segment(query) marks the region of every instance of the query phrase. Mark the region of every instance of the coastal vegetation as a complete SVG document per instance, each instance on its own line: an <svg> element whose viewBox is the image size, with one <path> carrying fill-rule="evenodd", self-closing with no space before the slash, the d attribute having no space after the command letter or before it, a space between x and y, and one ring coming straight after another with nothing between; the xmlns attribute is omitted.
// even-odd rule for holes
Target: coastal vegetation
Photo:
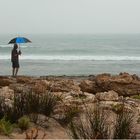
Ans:
<svg viewBox="0 0 140 140"><path fill-rule="evenodd" d="M139 121L140 116L139 112L140 106L140 100L136 99L131 96L134 92L134 96L139 96L138 94L139 92L136 84L140 85L139 84L139 80L135 75L135 77L125 73L115 77L105 74L94 77L89 77L85 79L77 79L73 79L58 77L45 77L41 78L27 77L20 77L14 78L2 77L0 83L0 138L20 138L36 139L39 138L54 138L89 139L125 139L138 138L140 132L139 131L140 124ZM134 83L135 89L132 87L134 79Z"/></svg>

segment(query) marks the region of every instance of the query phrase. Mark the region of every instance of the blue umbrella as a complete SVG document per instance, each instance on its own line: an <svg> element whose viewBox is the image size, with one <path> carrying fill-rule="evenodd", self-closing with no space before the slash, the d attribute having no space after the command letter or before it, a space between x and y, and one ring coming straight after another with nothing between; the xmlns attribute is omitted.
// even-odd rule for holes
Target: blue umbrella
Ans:
<svg viewBox="0 0 140 140"><path fill-rule="evenodd" d="M10 40L8 44L12 44L16 43L20 44L21 43L28 43L32 42L28 39L24 37L15 37L17 38L12 38L14 39Z"/></svg>

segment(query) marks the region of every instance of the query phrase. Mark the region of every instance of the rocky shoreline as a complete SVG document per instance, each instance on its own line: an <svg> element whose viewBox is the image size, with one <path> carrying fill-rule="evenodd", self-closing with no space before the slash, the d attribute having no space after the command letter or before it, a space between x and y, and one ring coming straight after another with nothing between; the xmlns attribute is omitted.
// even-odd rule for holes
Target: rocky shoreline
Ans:
<svg viewBox="0 0 140 140"><path fill-rule="evenodd" d="M0 97L4 98L5 102L8 106L12 106L13 101L15 92L17 94L21 94L30 92L31 90L35 93L40 95L40 96L47 92L49 92L57 97L61 97L62 103L58 103L55 109L53 117L57 118L61 118L65 112L65 106L77 106L83 109L83 101L90 106L94 106L95 103L99 103L100 106L108 110L116 110L116 107L123 104L126 110L131 111L135 114L135 126L133 130L136 134L137 138L140 138L140 101L139 97L140 93L140 78L136 75L131 75L127 73L121 73L118 75L104 74L85 76L43 76L39 77L19 76L16 78L5 76L0 76ZM53 133L58 137L49 134L46 129L47 134L47 138L69 138L64 129L60 125L59 127L61 131L61 136L54 133L60 133L58 132ZM25 133L21 136L13 138L25 138ZM4 138L1 135L0 138Z"/></svg>

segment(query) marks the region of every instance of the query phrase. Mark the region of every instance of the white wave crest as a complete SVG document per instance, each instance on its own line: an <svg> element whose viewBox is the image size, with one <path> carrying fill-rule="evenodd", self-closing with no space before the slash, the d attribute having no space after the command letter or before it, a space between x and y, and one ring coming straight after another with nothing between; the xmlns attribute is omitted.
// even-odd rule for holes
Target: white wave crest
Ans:
<svg viewBox="0 0 140 140"><path fill-rule="evenodd" d="M12 48L13 46L13 44L9 44L5 45L0 45L0 48ZM20 45L20 48L24 48L33 47L37 47L35 46L30 46Z"/></svg>
<svg viewBox="0 0 140 140"><path fill-rule="evenodd" d="M135 60L139 60L140 62L140 57L138 56L82 56L62 55L63 56L57 55L52 56L42 55L21 55L20 58L22 60L68 60L66 61L71 60L93 60L97 61L95 60L108 61L119 61L128 60L126 61L133 60L131 61ZM10 59L11 56L9 55L0 55L0 59L2 60L3 59L7 60L5 59Z"/></svg>
<svg viewBox="0 0 140 140"><path fill-rule="evenodd" d="M14 46L10 44L6 44L8 45L0 45L0 48L6 48L9 47L7 48Z"/></svg>

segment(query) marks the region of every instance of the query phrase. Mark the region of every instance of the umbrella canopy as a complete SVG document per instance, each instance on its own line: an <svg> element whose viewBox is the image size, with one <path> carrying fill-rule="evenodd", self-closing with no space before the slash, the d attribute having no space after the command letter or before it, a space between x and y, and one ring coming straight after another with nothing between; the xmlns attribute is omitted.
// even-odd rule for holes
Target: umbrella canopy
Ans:
<svg viewBox="0 0 140 140"><path fill-rule="evenodd" d="M10 40L8 44L21 43L28 43L32 42L28 39L24 37L15 37L17 38L12 38L14 39Z"/></svg>

